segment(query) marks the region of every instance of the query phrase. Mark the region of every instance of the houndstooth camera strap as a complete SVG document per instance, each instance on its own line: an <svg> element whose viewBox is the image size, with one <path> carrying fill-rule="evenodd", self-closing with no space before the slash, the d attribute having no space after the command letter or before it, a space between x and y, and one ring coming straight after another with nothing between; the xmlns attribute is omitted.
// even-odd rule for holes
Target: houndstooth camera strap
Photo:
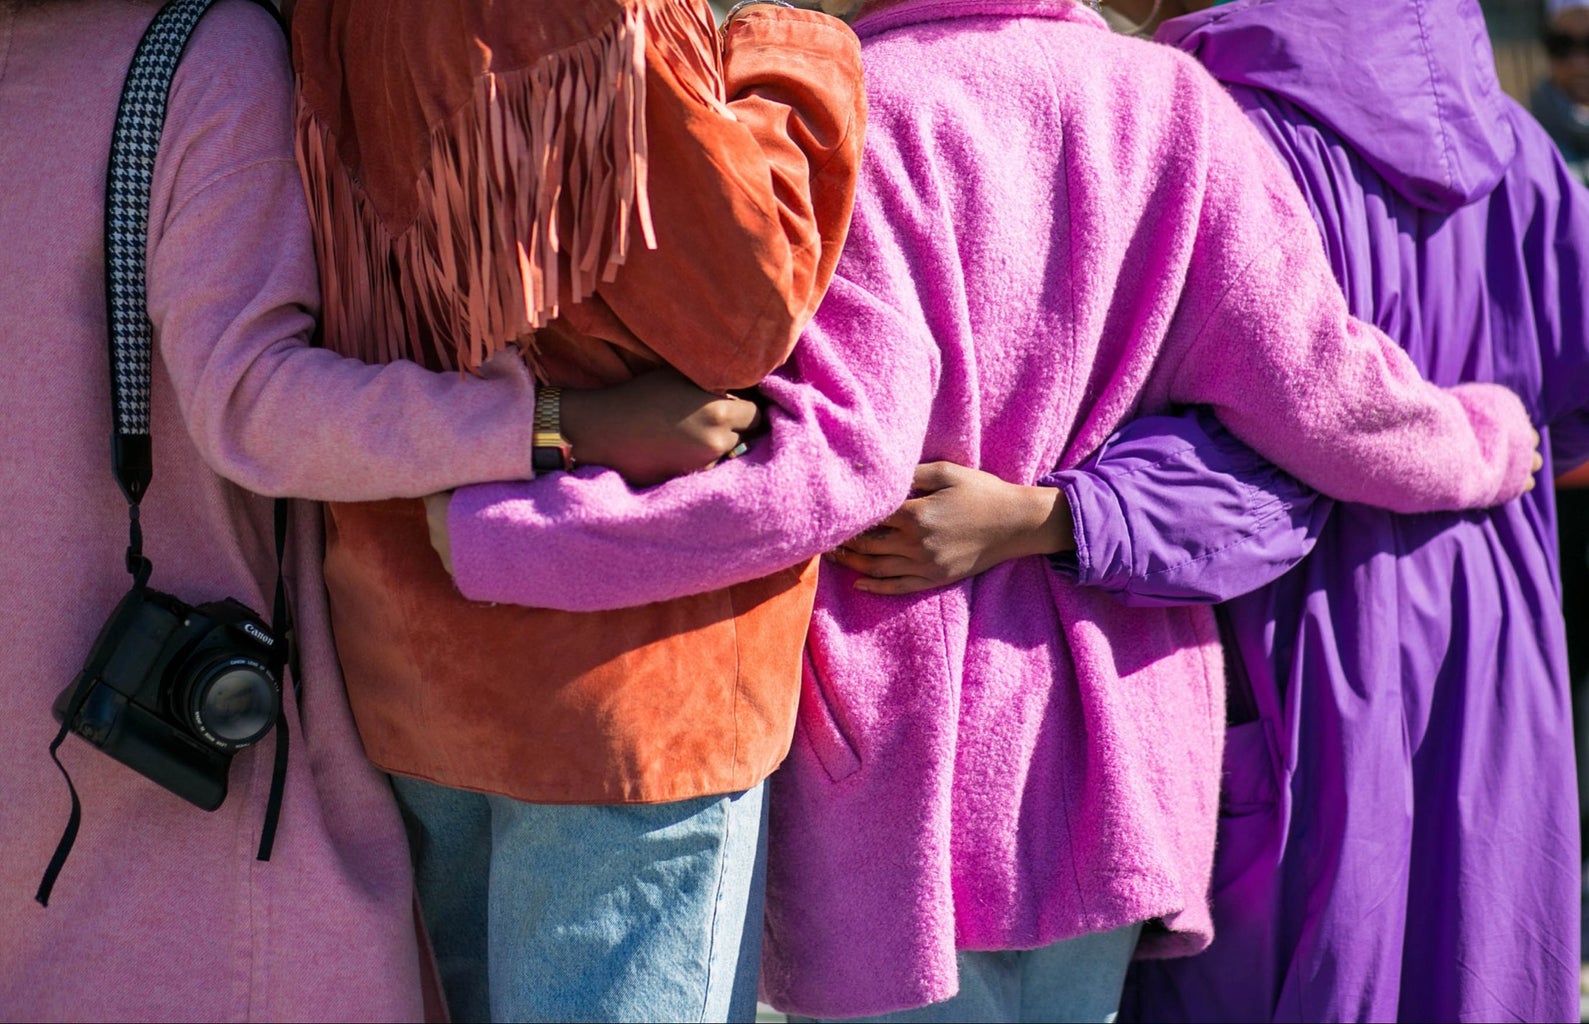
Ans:
<svg viewBox="0 0 1589 1024"><path fill-rule="evenodd" d="M138 589L147 583L152 566L143 555L138 506L152 477L151 397L153 328L147 312L146 256L153 177L165 121L170 89L184 52L198 22L218 0L169 0L155 16L135 51L120 98L109 152L105 216L105 247L110 379L113 408L112 460L114 473L129 503L130 537L127 562ZM83 689L75 697L49 750L68 787L72 802L68 822L37 891L35 899L45 907L78 835L82 809L76 788L57 754L88 691ZM288 751L288 736L283 703L277 709L275 762L257 859L270 859L284 792ZM288 503L277 498L273 512L277 574L272 632L281 639L285 666L292 643L283 572ZM276 16L267 0L255 0Z"/></svg>
<svg viewBox="0 0 1589 1024"><path fill-rule="evenodd" d="M114 467L118 481L132 504L139 502L152 474L150 399L152 368L152 326L147 313L146 256L151 191L170 87L184 51L199 20L217 0L172 0L158 12L137 47L122 90L110 148L105 211L106 288L110 349L110 379L114 413Z"/></svg>
<svg viewBox="0 0 1589 1024"><path fill-rule="evenodd" d="M147 579L151 566L142 555L138 505L152 477L151 398L153 328L147 312L146 256L153 177L165 123L170 90L181 59L198 23L218 0L168 0L151 22L134 53L121 94L109 152L105 216L106 287L108 310L111 387L114 411L113 468L130 506L131 534L127 565L139 582ZM283 572L288 509L285 499L274 502L274 535L277 575L272 618L273 633L282 639L280 669L287 667L294 645ZM287 729L284 715L278 715L276 761L258 858L269 860L280 810L287 756ZM280 20L269 0L254 1Z"/></svg>

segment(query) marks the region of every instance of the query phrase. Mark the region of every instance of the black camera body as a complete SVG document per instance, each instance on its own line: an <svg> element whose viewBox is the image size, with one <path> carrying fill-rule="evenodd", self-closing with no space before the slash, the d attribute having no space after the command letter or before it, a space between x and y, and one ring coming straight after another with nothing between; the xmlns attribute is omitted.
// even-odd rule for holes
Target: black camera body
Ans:
<svg viewBox="0 0 1589 1024"><path fill-rule="evenodd" d="M68 723L71 730L115 759L204 810L215 810L224 802L232 755L262 739L277 722L281 698L282 640L256 615L233 598L192 607L169 595L138 585L121 601L98 636L83 669L53 704L57 720Z"/></svg>

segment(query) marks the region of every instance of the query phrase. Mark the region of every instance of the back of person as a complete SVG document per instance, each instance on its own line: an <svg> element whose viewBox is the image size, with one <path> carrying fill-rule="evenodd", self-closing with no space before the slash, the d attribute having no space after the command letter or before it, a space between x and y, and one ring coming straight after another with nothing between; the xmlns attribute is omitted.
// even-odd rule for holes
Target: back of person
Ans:
<svg viewBox="0 0 1589 1024"><path fill-rule="evenodd" d="M892 4L859 18L871 109L866 171L848 248L814 328L865 347L899 335L937 353L934 385L893 444L922 439L919 458L955 460L1024 484L1089 455L1130 416L1188 402L1211 402L1245 439L1326 489L1367 499L1407 485L1384 468L1405 455L1385 421L1354 438L1370 419L1342 411L1383 384L1380 344L1348 326L1312 229L1281 167L1203 72L1173 52L1110 35L1080 4L968 1ZM1150 956L1194 953L1210 938L1206 903L1224 688L1212 616L1202 609L1135 609L1060 584L1040 559L1018 559L945 590L899 600L858 593L848 572L824 572L812 626L800 742L775 782L765 993L799 1012L846 1017L942 1000L955 992L954 950L1026 949L1152 921L1144 945Z"/></svg>
<svg viewBox="0 0 1589 1024"><path fill-rule="evenodd" d="M269 741L235 757L226 802L208 815L73 736L60 751L83 802L82 830L46 909L32 898L70 809L67 788L49 755L55 698L71 683L111 610L126 592L127 514L108 461L111 413L104 283L104 195L111 132L127 66L159 4L118 0L0 4L0 174L0 331L7 347L0 377L0 501L6 509L0 564L0 649L5 650L0 741L6 764L0 788L0 1015L8 1019L409 1019L422 1013L409 872L401 823L384 780L364 761L337 675L319 572L319 511L305 504L295 514L287 561L301 646L303 710L287 695L292 748L280 829L270 863L254 861L273 766ZM313 461L297 449L285 460L222 414L234 401L283 428L275 440L295 447L304 434L282 423L280 393L243 378L260 350L305 346L317 293L303 201L291 152L290 87L284 36L268 14L249 3L223 2L200 23L178 70L154 178L148 274L156 336L152 404L155 472L142 512L145 552L155 563L152 585L194 603L231 597L267 614L275 579L271 503L219 474L262 488L280 466L295 486ZM295 410L318 409L320 397L295 388ZM299 379L277 364L277 380Z"/></svg>
<svg viewBox="0 0 1589 1024"><path fill-rule="evenodd" d="M1194 808L1212 806L1220 687L1211 620L1202 609L1137 612L1069 593L1062 618L1042 563L1029 559L997 567L966 586L907 601L854 593L848 572L823 571L812 625L801 724L810 745L797 744L774 783L774 849L769 878L769 954L762 981L774 1004L814 1014L844 1016L940 1000L955 991L954 948L1014 949L1163 916L1188 937L1207 932L1198 891L1211 854ZM1022 4L961 4L950 16L912 25L910 3L859 20L871 107L865 178L841 271L815 326L836 332L906 331L939 359L932 393L905 397L927 415L920 431L884 444L921 442L920 457L962 461L1029 484L1060 460L1088 451L1133 408L1169 315L1186 263L1197 183L1146 189L1141 180L1201 149L1199 109L1179 125L1174 111L1152 110L1121 161L1085 148L1107 146L1111 83L1139 74L1171 93L1185 66L1118 44L1059 0L1028 19ZM1109 746L1164 786L1163 812L1087 790L1073 772ZM1085 275L1134 277L1144 256L1109 234L1156 222L1166 228L1151 257L1155 294L1113 297L1076 281ZM1115 703L1074 684L1076 672L1056 634L1073 640L1076 660L1113 664L1119 640L1134 644ZM868 951L816 938L856 931L863 926L884 939ZM1182 131L1189 144L1154 167L1138 156ZM1071 864L1113 875L1109 883L1074 893ZM897 308L903 321L866 324L853 302ZM882 859L854 839L881 827L895 849ZM1125 325L1140 316L1155 317L1155 338L1140 341ZM1072 240L1076 234L1099 240L1095 263ZM1057 82L1055 69L1088 68ZM1206 103L1189 85L1188 108Z"/></svg>
<svg viewBox="0 0 1589 1024"><path fill-rule="evenodd" d="M523 437L540 483L632 467L696 415L655 398L682 383L702 408L740 407L739 431L758 418L754 403L720 394L753 387L787 359L830 279L847 227L866 118L856 39L840 21L780 1L740 5L719 31L704 0L541 0L527 7L484 0L299 0L293 11L300 153L321 259L328 348L384 366L479 368L493 352L539 381L535 435ZM448 531L450 496L331 506L326 573L339 651L366 751L393 779L413 840L420 898L452 1012L462 1019L737 1019L754 1014L765 778L781 761L793 728L797 677L817 572L812 551L721 587L696 587L661 602L633 597L578 609L467 600L429 540ZM733 431L667 471L624 476L641 489L749 450ZM563 583L627 577L644 540L617 557L584 562ZM610 432L627 422L629 445L587 446L575 421ZM601 394L636 397L593 416L588 401ZM497 550L486 559L494 578L518 577Z"/></svg>
<svg viewBox="0 0 1589 1024"><path fill-rule="evenodd" d="M530 21L492 2L439 5L427 0L301 0L294 9L300 148L321 258L328 348L376 363L407 358L435 368L475 367L493 351L515 346L542 383L575 390L615 385L666 363L710 391L749 388L785 360L826 285L845 235L864 118L851 34L826 16L759 5L736 17L720 41L704 0L583 0L544 5ZM669 802L753 787L775 767L788 740L792 684L815 583L809 562L719 591L586 615L540 607L489 607L463 600L431 550L419 501L332 504L326 573L350 695L370 757L387 771L550 805Z"/></svg>
<svg viewBox="0 0 1589 1024"><path fill-rule="evenodd" d="M1227 747L1225 807L1213 894L1217 943L1192 961L1139 965L1133 1014L1149 1020L1573 1019L1577 1011L1579 862L1568 685L1559 608L1553 489L1545 486L1490 512L1402 517L1359 505L1337 505L1307 562L1275 583L1224 608L1239 674ZM1309 201L1353 313L1387 331L1435 383L1500 382L1520 394L1547 437L1546 478L1589 457L1589 203L1536 123L1497 87L1480 10L1468 0L1425 0L1407 5L1293 0L1270 4L1238 3L1168 22L1158 38L1200 57L1286 159Z"/></svg>

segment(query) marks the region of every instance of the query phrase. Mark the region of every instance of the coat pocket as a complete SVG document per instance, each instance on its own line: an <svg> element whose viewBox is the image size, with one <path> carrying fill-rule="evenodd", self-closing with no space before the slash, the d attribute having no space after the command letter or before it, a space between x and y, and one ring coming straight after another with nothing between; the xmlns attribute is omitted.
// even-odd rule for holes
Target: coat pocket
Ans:
<svg viewBox="0 0 1589 1024"><path fill-rule="evenodd" d="M1248 813L1274 810L1278 793L1270 725L1265 719L1259 719L1226 728L1222 769L1220 812L1222 817L1238 817Z"/></svg>
<svg viewBox="0 0 1589 1024"><path fill-rule="evenodd" d="M1279 791L1270 723L1261 719L1230 727L1226 730L1218 832L1212 890L1216 897L1236 898L1240 892L1255 900L1266 892L1278 863L1280 847Z"/></svg>
<svg viewBox="0 0 1589 1024"><path fill-rule="evenodd" d="M861 766L859 755L830 699L827 685L817 670L808 649L802 656L802 679L798 715L799 727L830 780L838 782L857 772Z"/></svg>

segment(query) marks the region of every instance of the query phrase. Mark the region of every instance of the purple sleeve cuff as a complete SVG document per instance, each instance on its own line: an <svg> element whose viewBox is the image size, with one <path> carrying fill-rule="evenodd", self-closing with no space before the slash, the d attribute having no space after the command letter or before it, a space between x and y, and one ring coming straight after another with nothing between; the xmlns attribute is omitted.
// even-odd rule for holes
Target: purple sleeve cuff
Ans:
<svg viewBox="0 0 1589 1024"><path fill-rule="evenodd" d="M1062 488L1072 510L1077 550L1072 558L1052 558L1055 570L1078 584L1114 592L1124 603L1146 606L1220 602L1244 594L1280 576L1309 552L1332 503L1263 459L1222 427L1210 412L1198 410L1179 417L1147 417L1129 424L1081 467L1051 474L1039 483Z"/></svg>
<svg viewBox="0 0 1589 1024"><path fill-rule="evenodd" d="M1120 574L1131 564L1129 531L1114 526L1123 522L1123 515L1114 491L1098 476L1081 469L1053 473L1039 481L1039 485L1060 488L1070 508L1073 521L1075 551L1054 553L1049 559L1054 570L1078 586L1100 586L1113 590L1123 589L1125 582Z"/></svg>

